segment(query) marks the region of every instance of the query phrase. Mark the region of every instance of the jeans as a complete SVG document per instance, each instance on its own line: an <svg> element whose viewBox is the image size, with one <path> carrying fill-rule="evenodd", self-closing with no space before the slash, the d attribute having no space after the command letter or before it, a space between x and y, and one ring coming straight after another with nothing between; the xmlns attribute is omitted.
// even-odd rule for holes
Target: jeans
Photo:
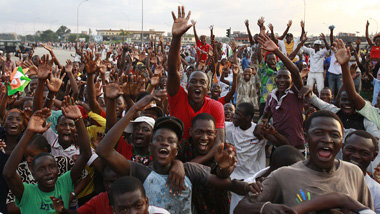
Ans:
<svg viewBox="0 0 380 214"><path fill-rule="evenodd" d="M342 84L342 79L341 81L342 76L341 74L337 75L338 74L329 73L328 80L328 84L330 89L331 89L334 96L334 98L337 94Z"/></svg>

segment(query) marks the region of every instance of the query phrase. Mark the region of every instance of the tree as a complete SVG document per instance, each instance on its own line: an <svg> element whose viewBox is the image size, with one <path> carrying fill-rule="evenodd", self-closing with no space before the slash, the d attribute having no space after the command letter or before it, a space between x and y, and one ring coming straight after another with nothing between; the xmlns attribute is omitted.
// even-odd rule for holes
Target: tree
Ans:
<svg viewBox="0 0 380 214"><path fill-rule="evenodd" d="M53 31L49 29L50 30L46 30L41 33L40 37L40 41L45 42L55 42L59 39L58 38L57 34Z"/></svg>
<svg viewBox="0 0 380 214"><path fill-rule="evenodd" d="M61 41L64 37L66 35L72 32L71 31L71 30L65 26L61 25L63 26L61 26L57 29L56 33L58 36Z"/></svg>
<svg viewBox="0 0 380 214"><path fill-rule="evenodd" d="M70 42L75 42L75 41L77 38L77 34L69 34L67 38L67 41ZM79 33L78 38L85 38L87 42L88 40L89 42L89 35L84 34L80 34Z"/></svg>

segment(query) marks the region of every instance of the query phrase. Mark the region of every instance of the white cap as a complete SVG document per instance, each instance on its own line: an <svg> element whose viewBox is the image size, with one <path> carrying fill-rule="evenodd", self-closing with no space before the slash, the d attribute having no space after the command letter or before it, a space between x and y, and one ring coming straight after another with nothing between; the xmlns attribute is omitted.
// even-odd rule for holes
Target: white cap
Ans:
<svg viewBox="0 0 380 214"><path fill-rule="evenodd" d="M316 40L316 42L315 40L313 44L316 45L322 45L322 44L321 40Z"/></svg>
<svg viewBox="0 0 380 214"><path fill-rule="evenodd" d="M136 123L144 122L146 123L153 129L155 122L155 120L151 117L143 116L141 116L135 119L135 120L130 122L124 131L124 132L128 133L132 133L133 131L133 124Z"/></svg>

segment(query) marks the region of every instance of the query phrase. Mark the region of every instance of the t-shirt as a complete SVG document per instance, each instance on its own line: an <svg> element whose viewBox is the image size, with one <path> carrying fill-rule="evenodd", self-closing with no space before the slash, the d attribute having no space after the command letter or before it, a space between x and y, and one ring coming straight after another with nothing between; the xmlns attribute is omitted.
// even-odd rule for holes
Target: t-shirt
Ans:
<svg viewBox="0 0 380 214"><path fill-rule="evenodd" d="M298 98L298 92L297 88L293 85L292 87L287 89L284 95L280 98L277 97L276 94L277 89L273 90L268 97L266 104L265 111L269 111L272 112L273 124L274 128L281 134L288 139L289 143L299 149L305 148L304 147L305 142L303 132L303 100Z"/></svg>
<svg viewBox="0 0 380 214"><path fill-rule="evenodd" d="M206 54L202 53L197 49L197 58L199 59L200 56L202 58L200 59L206 61L208 57L208 54L207 53L208 53L211 46L212 45L207 44L207 42L204 46L200 40L199 39L196 43L197 47L203 51L207 52L206 53Z"/></svg>
<svg viewBox="0 0 380 214"><path fill-rule="evenodd" d="M336 58L334 53L332 52L331 56L330 65L328 69L328 72L334 74L338 75L342 74L342 72L341 67Z"/></svg>
<svg viewBox="0 0 380 214"><path fill-rule="evenodd" d="M373 46L370 51L370 57L373 59L379 59L380 57L380 47L376 46Z"/></svg>
<svg viewBox="0 0 380 214"><path fill-rule="evenodd" d="M312 48L302 47L302 50L310 55L310 72L313 73L323 73L324 71L323 65L325 56L328 54L328 50L324 49L326 48L321 49L317 52Z"/></svg>
<svg viewBox="0 0 380 214"><path fill-rule="evenodd" d="M251 127L246 130L243 130L239 127L234 126L233 122L226 122L226 129L225 127L226 134L226 142L230 143L235 146L236 150L237 159L238 161L236 167L231 175L231 178L236 179L245 179L253 175L260 170L265 167L266 162L265 149L266 140L258 140L253 134L256 124L251 121Z"/></svg>
<svg viewBox="0 0 380 214"><path fill-rule="evenodd" d="M56 182L54 191L50 192L43 192L39 189L37 184L31 184L23 183L24 187L24 191L20 200L16 198L16 206L20 207L21 213L35 213L35 214L39 213L43 214L48 213L52 213L52 214L56 213L54 208L53 203L49 196L53 196L62 199L65 208L68 209L69 207L69 198L70 194L74 191L74 186L72 182L70 172L72 171L67 171L66 173L59 177Z"/></svg>
<svg viewBox="0 0 380 214"><path fill-rule="evenodd" d="M159 207L153 206L149 206L148 209L148 213L151 214L170 214L167 210Z"/></svg>
<svg viewBox="0 0 380 214"><path fill-rule="evenodd" d="M77 212L81 214L112 214L114 213L111 206L110 205L108 196L108 192L103 192L99 194L93 197L93 198L77 209Z"/></svg>
<svg viewBox="0 0 380 214"><path fill-rule="evenodd" d="M298 162L291 166L282 167L272 172L263 182L263 192L257 196L250 196L251 201L255 201L264 202L269 201L273 203L283 204L291 207L301 203L304 201L310 200L320 195L335 192L346 194L368 207L373 209L373 205L370 193L366 184L363 173L356 165L343 161L338 160L339 164L336 170L329 172L321 172L313 170L306 166L307 161Z"/></svg>
<svg viewBox="0 0 380 214"><path fill-rule="evenodd" d="M365 177L364 177L368 187L369 191L371 192L371 196L373 200L374 208L376 213L380 213L380 184L373 179L367 174L366 173Z"/></svg>
<svg viewBox="0 0 380 214"><path fill-rule="evenodd" d="M185 179L184 184L186 189L182 191L180 195L175 196L169 192L169 187L166 186L168 175L159 174L154 171L150 168L141 164L129 161L130 165L130 176L133 176L139 179L143 184L150 204L155 206L162 207L168 210L170 213L175 214L191 213L192 208L191 207L192 185L207 185L210 174L210 168L199 164L193 163L184 163L185 173Z"/></svg>
<svg viewBox="0 0 380 214"><path fill-rule="evenodd" d="M193 108L189 105L188 95L182 87L180 87L176 95L168 97L169 105L170 115L174 116L181 120L184 124L184 132L183 139L189 138L189 130L191 126L192 120L197 114L204 113L208 113L212 115L215 120L215 127L218 129L224 129L224 123L225 119L224 114L224 109L222 104L216 100L206 97L204 103L202 107L198 112L194 112Z"/></svg>
<svg viewBox="0 0 380 214"><path fill-rule="evenodd" d="M246 102L250 103L254 106L255 110L259 108L258 101L258 96L256 88L256 84L260 84L260 81L258 75L252 75L250 80L249 81L245 81L243 75L239 73L237 88L237 97L236 104L238 105L241 103Z"/></svg>
<svg viewBox="0 0 380 214"><path fill-rule="evenodd" d="M260 103L265 103L267 99L267 97L271 92L272 90L276 88L275 81L275 79L277 75L277 69L278 71L281 67L280 63L277 63L275 71L267 65L263 60L259 65L259 71L258 73L261 80L260 93Z"/></svg>

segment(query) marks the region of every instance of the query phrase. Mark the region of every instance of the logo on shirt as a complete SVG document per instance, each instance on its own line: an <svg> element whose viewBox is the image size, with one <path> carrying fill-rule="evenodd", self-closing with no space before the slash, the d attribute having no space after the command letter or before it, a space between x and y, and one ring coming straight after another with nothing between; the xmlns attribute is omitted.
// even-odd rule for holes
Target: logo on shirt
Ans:
<svg viewBox="0 0 380 214"><path fill-rule="evenodd" d="M296 202L299 204L304 201L309 200L311 200L310 192L307 192L306 195L302 189L299 190L300 194L297 193Z"/></svg>

